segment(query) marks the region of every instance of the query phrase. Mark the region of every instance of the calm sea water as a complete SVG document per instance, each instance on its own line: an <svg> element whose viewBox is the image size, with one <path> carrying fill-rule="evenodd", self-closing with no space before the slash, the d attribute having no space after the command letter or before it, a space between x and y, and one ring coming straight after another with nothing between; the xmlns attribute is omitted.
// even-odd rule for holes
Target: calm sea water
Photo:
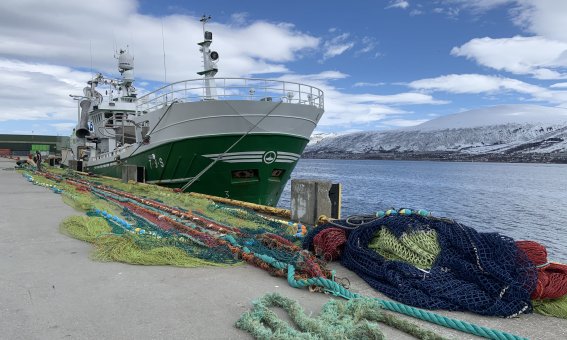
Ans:
<svg viewBox="0 0 567 340"><path fill-rule="evenodd" d="M477 163L410 161L350 160L327 160L301 159L293 173L292 178L329 180L342 183L342 217L354 214L371 214L379 210L398 208L426 209L433 212L434 216L452 218L479 231L500 233L518 240L525 239L538 241L547 247L549 260L567 263L567 165L543 164ZM290 208L291 180L287 185L279 203L280 207Z"/></svg>

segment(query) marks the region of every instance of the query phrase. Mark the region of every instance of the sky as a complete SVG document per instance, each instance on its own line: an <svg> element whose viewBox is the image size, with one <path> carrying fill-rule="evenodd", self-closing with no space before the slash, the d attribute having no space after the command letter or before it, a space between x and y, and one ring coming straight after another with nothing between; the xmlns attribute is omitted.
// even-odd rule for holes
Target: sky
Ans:
<svg viewBox="0 0 567 340"><path fill-rule="evenodd" d="M93 73L100 72L107 76L119 77L113 52L118 48L128 48L135 59L135 85L142 94L169 82L196 78L202 62L196 43L202 40L202 27L199 19L204 13L213 17L207 28L214 33L213 49L220 53L218 77L252 77L294 81L318 87L325 92L325 113L315 132L347 132L391 129L416 125L440 116L475 109L505 104L532 104L548 107L567 107L567 0L482 0L294 1L240 1L108 0L86 1L62 0L2 0L0 4L0 133L59 135L69 135L76 124L77 104L68 94L80 94Z"/></svg>

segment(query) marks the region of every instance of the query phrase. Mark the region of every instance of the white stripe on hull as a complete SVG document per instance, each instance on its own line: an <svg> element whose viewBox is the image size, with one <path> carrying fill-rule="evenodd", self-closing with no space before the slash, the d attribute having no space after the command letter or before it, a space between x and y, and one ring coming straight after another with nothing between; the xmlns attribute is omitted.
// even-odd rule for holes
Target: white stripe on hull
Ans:
<svg viewBox="0 0 567 340"><path fill-rule="evenodd" d="M212 154L202 155L205 157L218 161L230 163L264 163L268 164L275 163L292 163L298 160L301 155L289 152L271 151L250 151L248 152L237 152L221 154Z"/></svg>
<svg viewBox="0 0 567 340"><path fill-rule="evenodd" d="M190 177L186 178L168 179L156 180L150 181L146 181L146 183L153 184L162 184L179 183L188 182L194 178L195 177Z"/></svg>

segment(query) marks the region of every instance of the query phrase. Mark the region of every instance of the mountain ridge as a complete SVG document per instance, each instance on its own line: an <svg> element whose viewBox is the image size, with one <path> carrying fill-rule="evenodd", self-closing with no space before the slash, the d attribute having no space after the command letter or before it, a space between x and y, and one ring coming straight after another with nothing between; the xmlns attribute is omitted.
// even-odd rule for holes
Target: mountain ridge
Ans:
<svg viewBox="0 0 567 340"><path fill-rule="evenodd" d="M506 105L467 111L434 119L413 127L386 131L369 131L323 137L318 136L318 141L307 146L304 152L304 158L346 158L409 159L460 160L476 160L524 162L552 162L567 163L567 109L520 104L522 105Z"/></svg>

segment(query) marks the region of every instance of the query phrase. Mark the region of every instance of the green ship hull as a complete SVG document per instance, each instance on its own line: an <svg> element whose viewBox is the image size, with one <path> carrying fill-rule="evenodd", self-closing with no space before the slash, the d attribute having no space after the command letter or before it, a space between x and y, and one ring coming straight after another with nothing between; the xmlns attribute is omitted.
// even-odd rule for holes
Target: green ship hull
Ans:
<svg viewBox="0 0 567 340"><path fill-rule="evenodd" d="M233 148L226 152L243 135L227 135L190 138L168 142L135 154L125 159L119 159L95 165L86 165L86 171L112 177L121 178L123 165L137 165L138 180L174 188L181 188L210 165L215 163L207 170L189 187L184 191L196 192L271 206L276 205L300 155L308 142L307 139L293 136L269 134L250 134L239 141Z"/></svg>

